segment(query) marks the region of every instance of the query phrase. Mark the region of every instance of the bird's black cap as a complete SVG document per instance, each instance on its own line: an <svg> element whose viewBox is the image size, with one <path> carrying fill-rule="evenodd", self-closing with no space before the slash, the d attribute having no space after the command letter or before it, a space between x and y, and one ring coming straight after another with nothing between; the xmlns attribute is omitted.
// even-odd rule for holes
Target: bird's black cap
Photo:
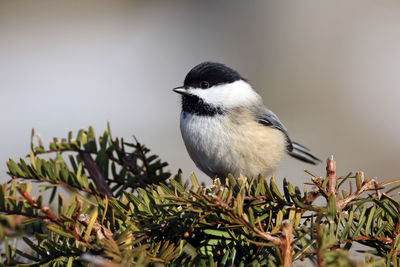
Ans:
<svg viewBox="0 0 400 267"><path fill-rule="evenodd" d="M210 62L204 62L199 64L190 70L186 77L184 81L184 87L186 88L190 87L207 89L208 88L216 85L230 83L234 82L238 80L246 80L242 78L238 72L220 63Z"/></svg>

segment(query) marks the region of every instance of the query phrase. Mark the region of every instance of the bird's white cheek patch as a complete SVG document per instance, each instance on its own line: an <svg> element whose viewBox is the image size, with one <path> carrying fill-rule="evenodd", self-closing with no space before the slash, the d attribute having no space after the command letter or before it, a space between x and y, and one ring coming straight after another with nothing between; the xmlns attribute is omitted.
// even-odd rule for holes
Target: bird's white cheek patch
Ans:
<svg viewBox="0 0 400 267"><path fill-rule="evenodd" d="M247 82L240 80L229 84L225 84L212 87L208 89L203 89L193 88L189 89L190 93L197 96L202 99L206 103L218 107L232 108L233 107L242 106L248 103L260 100L262 98L251 87Z"/></svg>

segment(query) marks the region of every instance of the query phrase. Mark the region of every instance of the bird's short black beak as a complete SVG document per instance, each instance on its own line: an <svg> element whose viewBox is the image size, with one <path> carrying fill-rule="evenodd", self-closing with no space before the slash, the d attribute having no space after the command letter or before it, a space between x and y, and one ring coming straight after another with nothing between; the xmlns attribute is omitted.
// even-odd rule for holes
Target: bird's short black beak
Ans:
<svg viewBox="0 0 400 267"><path fill-rule="evenodd" d="M184 86L180 86L180 87L173 88L173 91L179 94L188 94L188 93Z"/></svg>

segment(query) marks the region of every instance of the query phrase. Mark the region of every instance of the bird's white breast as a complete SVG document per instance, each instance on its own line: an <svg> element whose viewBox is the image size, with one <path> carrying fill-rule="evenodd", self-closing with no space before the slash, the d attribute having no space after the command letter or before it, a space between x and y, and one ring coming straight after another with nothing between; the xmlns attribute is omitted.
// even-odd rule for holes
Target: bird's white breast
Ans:
<svg viewBox="0 0 400 267"><path fill-rule="evenodd" d="M229 137L224 130L222 122L224 116L218 115L211 117L194 115L189 113L181 112L181 122L180 124L182 136L187 149L190 156L197 166L204 172L211 177L215 175L217 169L223 166L217 166L223 164L223 159L229 151Z"/></svg>

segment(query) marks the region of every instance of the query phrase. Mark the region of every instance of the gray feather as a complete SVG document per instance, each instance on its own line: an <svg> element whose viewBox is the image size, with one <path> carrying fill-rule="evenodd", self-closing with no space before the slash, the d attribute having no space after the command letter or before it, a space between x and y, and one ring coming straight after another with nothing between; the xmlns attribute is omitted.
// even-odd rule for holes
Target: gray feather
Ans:
<svg viewBox="0 0 400 267"><path fill-rule="evenodd" d="M275 114L263 105L262 106L257 108L258 109L253 109L253 113L256 119L260 124L277 129L283 132L285 135L287 143L287 149L289 152L293 150L292 142L289 137L286 127L283 125L279 119L276 114Z"/></svg>
<svg viewBox="0 0 400 267"><path fill-rule="evenodd" d="M288 152L289 155L302 161L315 165L321 162L321 160L314 155L309 149L295 142L292 142L293 150Z"/></svg>
<svg viewBox="0 0 400 267"><path fill-rule="evenodd" d="M256 105L258 107L252 110L255 117L258 122L263 125L277 129L283 132L285 135L287 143L287 151L289 155L295 158L300 160L315 165L322 161L314 155L308 148L296 142L291 141L289 137L288 132L285 126L281 122L277 116L263 105L261 107Z"/></svg>

